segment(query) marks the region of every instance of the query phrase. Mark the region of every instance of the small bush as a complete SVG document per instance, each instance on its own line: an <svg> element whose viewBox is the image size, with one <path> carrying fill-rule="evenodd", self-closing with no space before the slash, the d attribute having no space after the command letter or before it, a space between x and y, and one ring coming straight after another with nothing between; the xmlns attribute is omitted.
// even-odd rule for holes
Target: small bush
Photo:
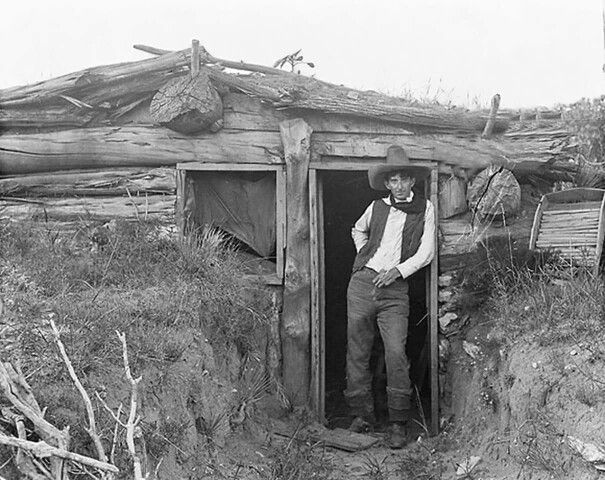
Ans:
<svg viewBox="0 0 605 480"><path fill-rule="evenodd" d="M472 311L481 305L497 290L506 290L515 286L519 281L520 276L533 275L543 270L545 266L556 261L557 256L554 252L530 250L527 246L522 246L506 237L500 237L489 240L489 244L481 244L462 272L462 291L459 302L461 307L467 311Z"/></svg>
<svg viewBox="0 0 605 480"><path fill-rule="evenodd" d="M605 188L605 96L593 99L583 99L568 107L563 113L564 124L574 137L572 143L575 143L575 162L578 166L578 170L575 176L574 182L576 186L581 186L599 188Z"/></svg>

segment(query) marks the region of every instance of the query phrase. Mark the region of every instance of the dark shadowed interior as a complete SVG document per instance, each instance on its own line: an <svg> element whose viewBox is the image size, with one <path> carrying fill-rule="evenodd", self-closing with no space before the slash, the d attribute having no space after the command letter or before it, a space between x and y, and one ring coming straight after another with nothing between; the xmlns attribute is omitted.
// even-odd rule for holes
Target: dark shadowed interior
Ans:
<svg viewBox="0 0 605 480"><path fill-rule="evenodd" d="M336 427L347 427L349 420L343 394L345 388L346 342L347 328L346 305L346 292L355 255L355 249L350 233L352 225L362 214L371 201L382 196L381 192L371 190L368 184L366 171L323 171L321 175L323 190L325 257L325 345L326 415L329 425ZM428 349L425 349L428 321L426 306L425 268L410 279L410 313L407 349L412 365L410 376L419 389L426 414L430 413L428 406L430 397L428 375ZM379 420L386 420L386 376L381 354L382 342L377 334L372 362L375 373L374 391L376 412ZM420 183L418 191L423 192L424 186Z"/></svg>

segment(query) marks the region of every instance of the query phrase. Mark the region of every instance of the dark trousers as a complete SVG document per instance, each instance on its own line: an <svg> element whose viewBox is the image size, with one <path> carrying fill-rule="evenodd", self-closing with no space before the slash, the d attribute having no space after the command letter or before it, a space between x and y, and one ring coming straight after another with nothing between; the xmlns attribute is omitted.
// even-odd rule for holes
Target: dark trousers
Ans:
<svg viewBox="0 0 605 480"><path fill-rule="evenodd" d="M408 286L407 281L399 278L389 286L378 288L373 285L372 280L378 273L368 268L364 268L352 274L347 293L348 322L347 341L347 387L344 394L352 414L356 416L369 417L373 416L372 375L370 369L370 358L374 341L376 323L384 344L387 379L387 398L390 421L404 421L411 406L410 402L412 390L409 375L409 364L405 351L407 337L409 309Z"/></svg>

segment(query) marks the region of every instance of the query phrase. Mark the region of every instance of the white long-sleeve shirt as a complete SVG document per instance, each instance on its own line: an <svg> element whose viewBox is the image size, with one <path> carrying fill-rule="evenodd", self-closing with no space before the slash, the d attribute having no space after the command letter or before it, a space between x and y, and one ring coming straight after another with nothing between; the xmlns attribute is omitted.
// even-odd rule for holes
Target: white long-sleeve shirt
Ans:
<svg viewBox="0 0 605 480"><path fill-rule="evenodd" d="M365 266L379 272L383 270L387 271L393 268L398 268L402 278L406 278L430 263L434 256L435 248L435 227L434 208L431 202L427 200L425 213L423 234L417 252L400 264L402 234L407 216L404 212L393 207L390 207L383 236L379 246L375 253ZM372 213L372 204L370 204L363 214L357 221L352 229L352 236L357 252L366 244L369 238L369 232ZM391 205L390 198L386 197L382 199L387 205ZM411 201L413 194L406 200Z"/></svg>

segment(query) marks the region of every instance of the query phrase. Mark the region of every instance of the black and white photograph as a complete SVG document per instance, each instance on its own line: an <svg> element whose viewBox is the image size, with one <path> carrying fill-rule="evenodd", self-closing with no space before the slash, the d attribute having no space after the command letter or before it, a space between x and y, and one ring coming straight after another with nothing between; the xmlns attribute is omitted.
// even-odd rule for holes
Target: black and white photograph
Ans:
<svg viewBox="0 0 605 480"><path fill-rule="evenodd" d="M605 0L224 0L6 1L0 7L0 480L600 480L605 475Z"/></svg>

